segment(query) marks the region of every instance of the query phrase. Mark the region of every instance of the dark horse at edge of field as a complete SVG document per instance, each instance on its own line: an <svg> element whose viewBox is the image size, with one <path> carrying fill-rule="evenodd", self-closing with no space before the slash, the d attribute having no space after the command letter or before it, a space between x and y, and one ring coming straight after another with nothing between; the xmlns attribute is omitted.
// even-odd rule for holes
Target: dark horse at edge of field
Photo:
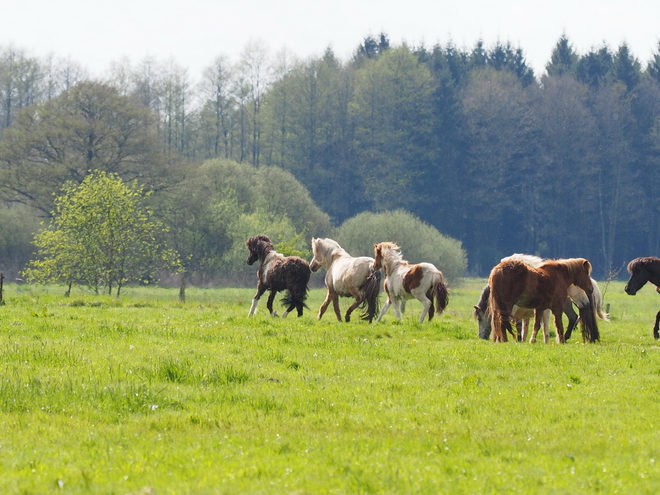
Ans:
<svg viewBox="0 0 660 495"><path fill-rule="evenodd" d="M489 284L491 291L489 302L491 313L492 339L497 342L507 341L506 331L513 333L510 320L513 308L515 306L536 310L534 331L537 332L541 324L543 309L550 309L555 318L558 343L565 343L564 329L562 318L563 308L568 296L568 289L571 284L577 286L585 292L587 300L580 312L580 323L584 341L594 342L600 339L596 318L595 306L593 302L593 285L590 277L592 264L584 258L548 261L536 268L534 268L520 261L514 260L503 261L494 267L489 278Z"/></svg>
<svg viewBox="0 0 660 495"><path fill-rule="evenodd" d="M282 316L286 317L295 307L298 317L302 316L308 292L308 284L311 274L309 263L298 256L285 256L276 252L271 240L264 234L250 237L246 242L246 246L249 251L249 255L246 261L248 265L252 265L255 261L260 260L260 265L257 273L258 277L257 291L252 301L248 316L253 315L256 311L259 299L266 290L271 291L267 300L267 307L271 316L278 316L273 309L273 302L277 292L287 291L281 302L288 307Z"/></svg>
<svg viewBox="0 0 660 495"><path fill-rule="evenodd" d="M660 258L654 257L640 257L633 260L628 264L627 269L630 274L630 277L624 289L628 295L635 295L648 281L656 286L656 291L660 292ZM653 335L655 339L660 339L660 310L656 315L653 331Z"/></svg>

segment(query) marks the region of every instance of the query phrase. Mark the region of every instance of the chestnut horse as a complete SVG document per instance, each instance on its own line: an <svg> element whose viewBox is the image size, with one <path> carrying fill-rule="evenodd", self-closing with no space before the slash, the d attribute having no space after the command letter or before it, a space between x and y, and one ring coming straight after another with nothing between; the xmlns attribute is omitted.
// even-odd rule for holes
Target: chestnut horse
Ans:
<svg viewBox="0 0 660 495"><path fill-rule="evenodd" d="M253 315L256 311L259 299L267 289L271 291L267 300L267 307L271 316L278 316L273 309L273 303L276 293L280 291L286 291L285 297L281 300L283 304L288 306L282 316L286 317L295 307L299 317L302 316L308 290L307 286L311 275L309 264L304 260L296 256L287 257L276 252L270 239L264 235L257 235L249 238L246 242L246 246L249 251L249 255L246 261L248 265L252 265L257 259L261 262L257 273L258 277L257 291L252 301L248 316Z"/></svg>
<svg viewBox="0 0 660 495"><path fill-rule="evenodd" d="M491 312L493 340L498 342L507 340L506 331L512 332L510 320L514 305L535 310L535 320L534 331L538 333L541 323L543 310L550 309L555 318L555 323L557 330L557 343L565 343L562 317L563 307L567 299L570 285L574 285L583 290L587 299L581 312L581 324L583 339L592 342L599 340L599 335L593 301L593 286L590 275L592 266L588 260L581 258L563 260L547 261L535 268L517 260L504 261L495 266L491 272L488 284L491 290L489 305Z"/></svg>
<svg viewBox="0 0 660 495"><path fill-rule="evenodd" d="M353 297L356 301L346 310L345 321L349 323L351 314L358 306L363 310L362 319L371 322L378 312L378 299L380 288L381 272L374 269L374 259L369 257L352 257L335 241L331 239L312 238L312 248L314 256L310 264L311 271L315 272L322 267L326 269L325 281L327 288L327 295L319 310L317 318L321 319L331 301L337 318L341 323L342 319L339 304L339 297Z"/></svg>
<svg viewBox="0 0 660 495"><path fill-rule="evenodd" d="M656 290L660 293L660 258L654 257L640 257L633 260L628 264L627 269L630 274L630 277L624 289L628 295L635 295L648 281L656 286ZM653 330L653 335L655 339L660 339L660 310L656 315L655 324Z"/></svg>
<svg viewBox="0 0 660 495"><path fill-rule="evenodd" d="M448 304L448 290L442 272L430 263L411 264L403 259L397 244L390 242L383 242L374 245L375 257L374 269L384 268L386 277L384 285L388 298L377 319L379 322L392 304L393 304L396 317L401 320L406 300L415 297L424 306L418 322L423 322L427 314L430 322L435 314L434 299L438 309L438 314L442 313Z"/></svg>
<svg viewBox="0 0 660 495"><path fill-rule="evenodd" d="M579 308L584 308L588 300L586 292L572 284L568 289L568 298L564 305L563 310L568 318L568 327L565 333L565 340L569 339L578 321L578 315L573 308L572 301ZM490 289L487 285L483 290L478 304L474 306L474 315L478 322L479 328L479 336L484 339L488 339L491 331L491 320L488 308L488 300L490 293ZM517 337L520 342L525 340L529 330L529 320L534 314L534 310L513 306L512 317L516 320L521 320ZM593 303L598 317L605 321L609 321L609 317L602 309L602 294L595 279L591 278L593 289ZM517 253L501 259L501 261L516 260L521 261L532 267L537 267L547 261L537 256ZM545 344L549 343L549 323L550 309L544 311L542 323ZM532 343L536 342L536 333L532 332L529 342Z"/></svg>

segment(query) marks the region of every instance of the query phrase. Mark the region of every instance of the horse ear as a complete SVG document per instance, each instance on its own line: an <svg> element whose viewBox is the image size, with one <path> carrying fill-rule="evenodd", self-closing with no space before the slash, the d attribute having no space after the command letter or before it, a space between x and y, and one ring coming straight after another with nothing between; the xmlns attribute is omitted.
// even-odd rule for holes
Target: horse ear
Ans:
<svg viewBox="0 0 660 495"><path fill-rule="evenodd" d="M587 260L585 258L583 265L586 271L591 275L592 269L591 263Z"/></svg>

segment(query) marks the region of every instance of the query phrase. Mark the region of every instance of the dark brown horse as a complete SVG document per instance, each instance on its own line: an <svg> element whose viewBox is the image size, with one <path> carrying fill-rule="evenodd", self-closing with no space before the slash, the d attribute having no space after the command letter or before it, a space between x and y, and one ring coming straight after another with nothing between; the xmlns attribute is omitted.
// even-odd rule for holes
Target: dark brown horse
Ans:
<svg viewBox="0 0 660 495"><path fill-rule="evenodd" d="M507 340L506 331L512 332L510 320L514 305L522 308L535 309L535 333L540 328L543 310L550 309L554 317L557 330L557 343L565 343L562 315L563 308L568 296L568 287L573 284L585 291L589 302L580 311L583 339L592 342L599 340L599 335L593 301L593 285L590 277L591 265L588 260L580 258L566 260L548 261L536 268L516 260L503 261L494 267L489 278L489 285L491 292L489 299L492 320L491 324L493 341L499 342Z"/></svg>
<svg viewBox="0 0 660 495"><path fill-rule="evenodd" d="M660 258L654 257L640 257L633 260L628 264L627 269L630 274L630 278L627 283L624 289L627 294L634 295L649 281L656 286L656 290L660 293ZM660 310L656 315L655 324L653 330L654 339L660 339Z"/></svg>
<svg viewBox="0 0 660 495"><path fill-rule="evenodd" d="M264 235L258 235L249 238L246 243L249 253L246 263L251 266L257 259L261 262L257 273L258 277L257 292L253 298L248 316L255 314L259 299L266 290L270 291L266 306L271 316L278 316L273 309L273 302L277 292L287 291L282 301L284 305L288 306L282 317L285 317L296 307L298 316L302 316L308 290L307 286L311 275L309 264L301 258L294 256L287 257L276 252L270 239Z"/></svg>

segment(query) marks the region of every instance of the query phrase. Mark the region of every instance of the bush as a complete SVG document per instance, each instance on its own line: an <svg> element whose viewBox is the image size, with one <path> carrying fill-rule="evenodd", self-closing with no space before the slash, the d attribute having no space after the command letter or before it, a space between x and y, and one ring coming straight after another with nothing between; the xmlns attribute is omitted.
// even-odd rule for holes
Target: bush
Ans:
<svg viewBox="0 0 660 495"><path fill-rule="evenodd" d="M459 241L442 234L434 227L422 221L411 213L401 210L378 213L363 212L347 220L339 227L336 240L353 256L373 256L373 247L375 243L387 241L396 242L401 248L403 256L411 263L428 262L432 263L441 270L449 282L454 282L464 275L467 265L467 256Z"/></svg>

